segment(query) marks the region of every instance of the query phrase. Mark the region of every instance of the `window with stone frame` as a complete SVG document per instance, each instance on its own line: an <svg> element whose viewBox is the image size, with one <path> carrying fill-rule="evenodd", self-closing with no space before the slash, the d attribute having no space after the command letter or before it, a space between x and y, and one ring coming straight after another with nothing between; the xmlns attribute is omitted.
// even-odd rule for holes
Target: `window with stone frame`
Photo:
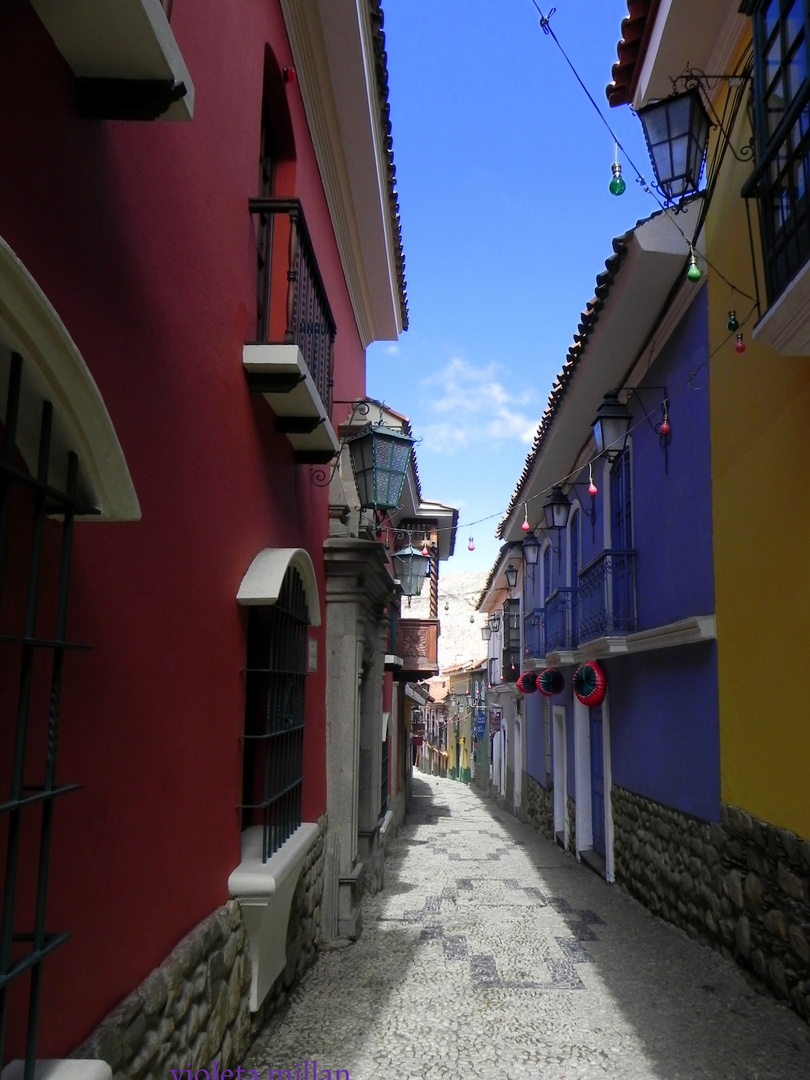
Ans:
<svg viewBox="0 0 810 1080"><path fill-rule="evenodd" d="M810 32L810 14L806 0L745 0L739 9L752 17L753 53L753 112L757 167L743 193L757 196L768 300L771 305L810 258L810 81L808 77L808 36Z"/></svg>
<svg viewBox="0 0 810 1080"><path fill-rule="evenodd" d="M277 851L300 825L303 778L304 696L307 665L307 630L309 622L304 584L296 568L287 569L277 603L250 607L248 619L246 706L243 740L243 773L242 828L262 825L262 856L264 862Z"/></svg>

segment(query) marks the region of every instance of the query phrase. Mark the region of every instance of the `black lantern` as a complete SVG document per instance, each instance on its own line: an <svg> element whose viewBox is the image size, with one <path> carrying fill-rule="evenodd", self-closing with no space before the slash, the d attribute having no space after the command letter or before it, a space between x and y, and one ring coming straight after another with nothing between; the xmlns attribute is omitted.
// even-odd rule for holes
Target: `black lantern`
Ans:
<svg viewBox="0 0 810 1080"><path fill-rule="evenodd" d="M604 395L603 403L599 406L593 425L593 431L598 453L606 456L609 461L614 461L623 453L631 421L631 415L627 407L619 401L618 393L610 391Z"/></svg>
<svg viewBox="0 0 810 1080"><path fill-rule="evenodd" d="M563 530L566 526L570 510L570 503L560 485L554 485L551 490L543 505L543 510L547 529Z"/></svg>
<svg viewBox="0 0 810 1080"><path fill-rule="evenodd" d="M669 202L697 191L699 186L710 124L698 87L682 93L674 95L638 110L645 138L658 185Z"/></svg>
<svg viewBox="0 0 810 1080"><path fill-rule="evenodd" d="M418 549L409 546L394 552L392 559L395 577L399 580L404 596L417 596L421 594L422 584L425 578L424 564L429 561L429 557L423 556Z"/></svg>
<svg viewBox="0 0 810 1080"><path fill-rule="evenodd" d="M492 613L489 617L489 627L492 634L498 633L500 626L500 615L497 613Z"/></svg>
<svg viewBox="0 0 810 1080"><path fill-rule="evenodd" d="M489 625L487 625L483 627L482 626L481 631L482 639L485 641L489 641L491 637L492 631Z"/></svg>
<svg viewBox="0 0 810 1080"><path fill-rule="evenodd" d="M538 539L534 532L528 532L522 543L524 560L528 566L532 567L537 565L539 556L540 544Z"/></svg>
<svg viewBox="0 0 810 1080"><path fill-rule="evenodd" d="M510 590L514 589L517 583L518 572L514 565L510 562L504 572L507 588Z"/></svg>
<svg viewBox="0 0 810 1080"><path fill-rule="evenodd" d="M352 466L361 508L391 509L398 507L405 476L410 462L413 439L400 430L380 424L367 424L362 431L346 440L350 453Z"/></svg>

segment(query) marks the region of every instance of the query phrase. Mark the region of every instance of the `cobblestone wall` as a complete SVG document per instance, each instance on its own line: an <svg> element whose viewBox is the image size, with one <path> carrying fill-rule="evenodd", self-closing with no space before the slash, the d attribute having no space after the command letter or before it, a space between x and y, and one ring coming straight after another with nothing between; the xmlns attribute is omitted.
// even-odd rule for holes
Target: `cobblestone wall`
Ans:
<svg viewBox="0 0 810 1080"><path fill-rule="evenodd" d="M702 942L714 946L733 959L778 997L789 1002L805 1019L810 1019L810 843L790 832L768 825L737 808L722 805L720 823L707 824L615 787L613 793L615 880L652 910Z"/></svg>
<svg viewBox="0 0 810 1080"><path fill-rule="evenodd" d="M251 1017L248 1004L251 970L246 934L237 900L232 900L206 918L180 942L163 963L107 1017L84 1044L75 1050L70 1057L100 1059L110 1063L114 1080L165 1080L171 1069L185 1069L190 1062L192 1075L216 1058L220 1069L235 1068L244 1058L252 1037L267 1017L286 1000L287 992L315 958L320 942L320 904L323 888L324 836L326 818L319 819L319 837L308 854L292 900L287 939L287 964L258 1012Z"/></svg>
<svg viewBox="0 0 810 1080"><path fill-rule="evenodd" d="M228 1064L242 1060L250 1041L250 1016L248 1006L250 967L241 915L237 901L231 901L204 920L180 942L167 959L107 1017L86 1042L70 1056L101 1059L110 1064L115 1080L164 1080L170 1068L184 1068L190 1061L192 1074L213 1059Z"/></svg>
<svg viewBox="0 0 810 1080"><path fill-rule="evenodd" d="M568 828L568 850L576 855L576 802L568 795L567 800Z"/></svg>
<svg viewBox="0 0 810 1080"><path fill-rule="evenodd" d="M526 821L536 829L540 834L549 839L553 839L553 791L545 788L532 777L526 774L527 794L527 802Z"/></svg>

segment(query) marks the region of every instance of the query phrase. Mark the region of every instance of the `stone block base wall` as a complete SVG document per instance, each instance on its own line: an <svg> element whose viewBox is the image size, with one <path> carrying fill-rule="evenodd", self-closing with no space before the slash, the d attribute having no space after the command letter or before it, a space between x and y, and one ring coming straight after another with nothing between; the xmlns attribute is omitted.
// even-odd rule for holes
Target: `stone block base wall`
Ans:
<svg viewBox="0 0 810 1080"><path fill-rule="evenodd" d="M553 790L545 788L532 777L526 774L526 797L527 801L526 822L531 825L543 836L548 839L553 839Z"/></svg>
<svg viewBox="0 0 810 1080"><path fill-rule="evenodd" d="M722 805L720 823L704 823L614 786L613 795L615 881L660 916L677 925L695 939L713 946L738 963L754 980L791 1005L804 1018L810 1020L810 842L761 821L734 807Z"/></svg>
<svg viewBox="0 0 810 1080"><path fill-rule="evenodd" d="M210 915L179 943L167 959L103 1021L89 1039L70 1056L105 1060L111 1066L115 1080L164 1080L170 1069L183 1069L190 1061L192 1074L216 1058L222 1067L233 1067L243 1058L250 1042L250 1018L248 999L251 973L244 928L238 904L234 899Z"/></svg>
<svg viewBox="0 0 810 1080"><path fill-rule="evenodd" d="M576 855L576 802L568 795L567 800L568 828L568 845L567 849Z"/></svg>
<svg viewBox="0 0 810 1080"><path fill-rule="evenodd" d="M288 991L315 959L320 943L320 905L323 889L324 838L326 817L319 819L319 837L308 854L292 900L287 935L287 963L257 1013L250 1015L249 1002L251 968L246 935L238 902L233 899L205 919L180 942L165 961L103 1021L87 1041L69 1056L76 1058L102 1059L111 1065L114 1080L165 1080L171 1069L180 1070L191 1064L191 1074L217 1059L220 1071L241 1064L253 1037L276 1008L285 1002Z"/></svg>

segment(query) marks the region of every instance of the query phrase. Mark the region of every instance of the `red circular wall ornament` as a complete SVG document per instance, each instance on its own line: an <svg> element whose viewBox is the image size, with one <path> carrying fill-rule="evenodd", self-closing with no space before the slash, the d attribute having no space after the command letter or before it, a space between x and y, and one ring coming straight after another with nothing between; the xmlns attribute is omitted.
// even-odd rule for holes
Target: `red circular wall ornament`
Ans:
<svg viewBox="0 0 810 1080"><path fill-rule="evenodd" d="M573 686L575 695L582 704L591 707L601 704L604 699L606 691L606 674L597 661L588 661L577 669L573 678Z"/></svg>
<svg viewBox="0 0 810 1080"><path fill-rule="evenodd" d="M517 686L519 691L524 694L534 693L538 689L536 672L528 671L521 673L517 681Z"/></svg>
<svg viewBox="0 0 810 1080"><path fill-rule="evenodd" d="M565 684L565 680L562 672L555 668L547 668L538 675L537 680L537 689L545 696L550 697L561 692Z"/></svg>

